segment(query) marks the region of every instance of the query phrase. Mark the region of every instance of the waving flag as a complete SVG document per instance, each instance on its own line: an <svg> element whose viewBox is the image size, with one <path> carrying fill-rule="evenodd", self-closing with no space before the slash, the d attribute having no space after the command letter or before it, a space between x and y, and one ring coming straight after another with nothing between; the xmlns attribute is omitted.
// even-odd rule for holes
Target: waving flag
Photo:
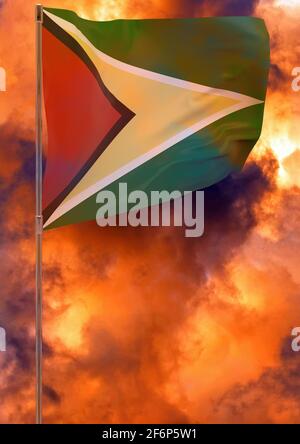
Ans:
<svg viewBox="0 0 300 444"><path fill-rule="evenodd" d="M232 172L241 168L260 135L262 123L269 62L269 39L264 23L261 19L249 17L226 17L178 19L122 20L99 22L82 19L71 11L45 8L43 18L43 73L44 97L48 130L47 160L43 188L44 228L50 228L95 219L97 209L96 196L99 191L105 189L116 192L119 182L126 183L129 192L138 189L149 193L153 190L182 191L202 189L219 181Z"/></svg>

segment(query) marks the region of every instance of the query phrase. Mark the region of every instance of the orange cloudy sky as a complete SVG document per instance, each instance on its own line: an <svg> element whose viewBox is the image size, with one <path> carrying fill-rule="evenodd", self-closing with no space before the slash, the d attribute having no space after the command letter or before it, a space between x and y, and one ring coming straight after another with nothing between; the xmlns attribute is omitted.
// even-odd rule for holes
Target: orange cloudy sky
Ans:
<svg viewBox="0 0 300 444"><path fill-rule="evenodd" d="M300 64L299 23L300 17L300 0L223 1L193 0L45 0L44 5L74 9L83 16L95 19L196 16L209 15L256 15L265 19L271 38L272 62L262 137L242 171L206 191L206 234L200 239L186 239L180 229L100 229L92 222L46 232L44 239L44 422L99 423L199 423L300 422L300 353L291 352L291 329L300 325L299 299L300 295L299 252L300 217L299 167L300 163L299 94L291 89L292 69ZM8 351L0 354L0 423L34 422L34 42L34 2L30 0L0 0L0 65L7 70L7 92L0 94L0 241L1 256L0 279L0 325L7 330Z"/></svg>

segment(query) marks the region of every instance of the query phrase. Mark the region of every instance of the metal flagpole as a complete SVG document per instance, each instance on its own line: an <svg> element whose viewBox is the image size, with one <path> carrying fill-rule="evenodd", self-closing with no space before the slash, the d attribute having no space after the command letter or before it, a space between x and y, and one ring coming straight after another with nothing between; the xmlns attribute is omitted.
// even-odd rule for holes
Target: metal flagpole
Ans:
<svg viewBox="0 0 300 444"><path fill-rule="evenodd" d="M36 424L42 424L42 234L43 228L42 205L42 32L43 10L42 5L38 4L36 7L36 90Z"/></svg>

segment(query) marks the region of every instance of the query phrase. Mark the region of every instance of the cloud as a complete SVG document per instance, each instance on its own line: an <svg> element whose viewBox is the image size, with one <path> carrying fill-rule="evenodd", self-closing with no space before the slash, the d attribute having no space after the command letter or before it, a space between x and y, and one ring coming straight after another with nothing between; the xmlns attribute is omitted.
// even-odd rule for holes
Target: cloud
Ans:
<svg viewBox="0 0 300 444"><path fill-rule="evenodd" d="M259 14L266 18L272 41L272 70L263 137L242 172L233 175L206 191L205 236L199 239L185 239L180 228L101 229L92 222L54 230L44 234L44 415L46 422L97 423L155 422L160 423L227 422L299 422L298 383L299 364L296 357L288 352L288 337L291 327L298 323L296 306L300 283L298 275L299 190L295 173L298 159L296 150L283 157L272 137L285 128L290 116L288 107L282 103L289 89L290 52L294 55L295 33L286 32L297 25L269 2L267 7L257 2L160 1L103 3L96 1L76 1L76 11L92 18L197 16L203 14ZM0 43L0 55L8 70L8 90L0 105L1 263L0 325L7 329L8 352L0 355L1 422L34 422L34 110L33 3L16 0L2 5L0 20L0 36L3 43L9 31L16 46L14 51ZM277 138L285 153L292 139L288 130L285 139ZM55 1L52 6L72 8L74 1ZM282 184L278 180L283 167L291 182ZM21 20L15 21L16 8Z"/></svg>
<svg viewBox="0 0 300 444"><path fill-rule="evenodd" d="M217 401L216 410L217 418L220 412L222 416L226 415L228 422L251 423L298 423L299 419L300 407L299 395L300 395L299 373L300 369L299 360L296 353L292 352L290 348L291 338L287 337L284 346L285 349L289 348L279 364L273 368L266 369L259 378L246 384L240 384L235 386L220 399Z"/></svg>

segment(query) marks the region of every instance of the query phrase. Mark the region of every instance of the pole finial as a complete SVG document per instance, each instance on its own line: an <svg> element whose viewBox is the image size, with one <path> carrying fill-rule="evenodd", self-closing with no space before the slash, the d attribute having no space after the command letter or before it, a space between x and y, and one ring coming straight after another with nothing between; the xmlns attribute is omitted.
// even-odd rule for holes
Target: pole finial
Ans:
<svg viewBox="0 0 300 444"><path fill-rule="evenodd" d="M36 22L41 23L43 22L43 6L41 4L37 4L36 7Z"/></svg>

